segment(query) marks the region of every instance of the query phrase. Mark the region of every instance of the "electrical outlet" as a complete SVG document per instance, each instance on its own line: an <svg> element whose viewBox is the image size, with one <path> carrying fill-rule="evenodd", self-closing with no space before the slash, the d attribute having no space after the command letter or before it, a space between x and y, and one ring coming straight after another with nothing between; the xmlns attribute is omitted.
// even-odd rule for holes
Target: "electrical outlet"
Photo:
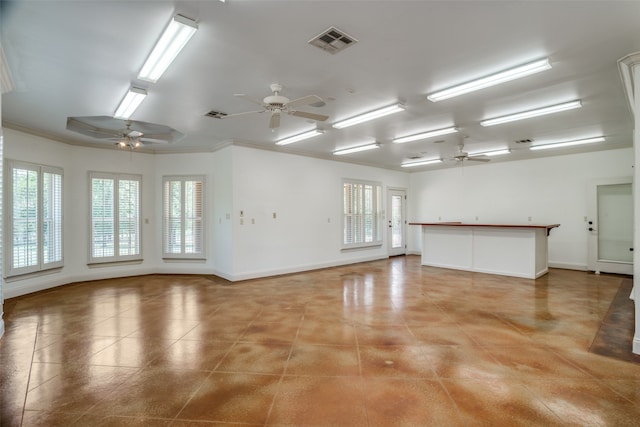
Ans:
<svg viewBox="0 0 640 427"><path fill-rule="evenodd" d="M530 222L532 221L532 217L530 215L528 218L529 223Z"/></svg>

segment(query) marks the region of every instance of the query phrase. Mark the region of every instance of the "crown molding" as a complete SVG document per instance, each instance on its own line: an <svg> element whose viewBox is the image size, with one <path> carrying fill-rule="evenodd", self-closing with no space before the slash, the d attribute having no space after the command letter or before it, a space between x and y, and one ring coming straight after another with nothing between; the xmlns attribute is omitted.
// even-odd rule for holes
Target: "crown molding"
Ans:
<svg viewBox="0 0 640 427"><path fill-rule="evenodd" d="M618 60L618 66L623 85L624 90L632 113L635 113L636 109L636 102L640 102L640 99L636 99L636 87L640 82L640 81L636 81L636 69L640 69L640 52L635 52L624 57Z"/></svg>

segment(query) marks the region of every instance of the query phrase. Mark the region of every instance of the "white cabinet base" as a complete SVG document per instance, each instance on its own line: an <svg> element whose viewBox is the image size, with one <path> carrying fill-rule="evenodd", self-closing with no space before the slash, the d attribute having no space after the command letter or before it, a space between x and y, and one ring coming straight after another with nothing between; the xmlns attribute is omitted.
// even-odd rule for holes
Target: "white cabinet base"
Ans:
<svg viewBox="0 0 640 427"><path fill-rule="evenodd" d="M462 224L450 225L429 225L421 224L423 237L422 256L422 265L533 279L540 277L548 272L548 257L547 234L549 229L558 226L521 226L471 225Z"/></svg>

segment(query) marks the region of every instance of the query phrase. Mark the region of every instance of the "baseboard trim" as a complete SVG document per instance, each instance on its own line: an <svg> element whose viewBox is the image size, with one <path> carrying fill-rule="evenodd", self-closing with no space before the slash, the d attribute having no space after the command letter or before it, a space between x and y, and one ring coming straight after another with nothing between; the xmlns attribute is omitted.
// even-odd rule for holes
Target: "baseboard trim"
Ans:
<svg viewBox="0 0 640 427"><path fill-rule="evenodd" d="M3 288L4 299L7 299L45 290L74 283L123 277L139 276L153 274L153 270L149 268L141 268L139 269L131 269L114 271L112 270L106 271L92 270L90 274L84 274L72 276L65 276L53 277L50 275L45 276L48 280L37 282L25 283L21 285L19 281L13 281L9 287L5 281Z"/></svg>
<svg viewBox="0 0 640 427"><path fill-rule="evenodd" d="M93 269L88 273L72 276L62 276L48 275L44 281L35 283L31 282L20 285L19 281L12 282L11 286L4 285L4 299L12 298L73 283L113 278L139 276L153 274L197 274L214 275L229 281L234 282L297 273L379 260L389 258L385 255L366 256L347 260L336 260L315 264L305 264L285 268L261 270L239 274L230 274L211 268L201 268L193 269L193 265L175 264L157 266L156 268L147 267L117 270L107 270ZM554 268L587 271L587 265L553 262L549 262L549 267ZM407 255L421 256L421 252L409 251ZM640 352L640 342L638 346Z"/></svg>
<svg viewBox="0 0 640 427"><path fill-rule="evenodd" d="M54 277L54 275L41 276L45 280L37 282L30 281L23 284L18 281L11 282L11 286L4 285L4 299L13 298L32 293L46 290L61 286L79 282L108 279L112 278L140 276L152 274L191 274L214 275L226 280L234 282L276 276L335 267L378 260L387 259L387 255L372 256L356 258L343 261L338 260L324 263L301 265L279 269L263 270L240 274L230 274L211 268L199 268L195 269L191 266L179 265L164 265L153 268L148 267L133 269L125 269L116 271L110 270L92 270L88 273L79 275Z"/></svg>
<svg viewBox="0 0 640 427"><path fill-rule="evenodd" d="M304 272L348 265L385 259L389 259L387 255L379 255L377 256L362 257L343 261L333 261L324 263L300 265L286 268L267 270L262 270L235 275L228 277L220 276L231 281L239 281L284 275Z"/></svg>
<svg viewBox="0 0 640 427"><path fill-rule="evenodd" d="M588 266L583 264L569 263L557 262L553 261L549 261L548 263L548 267L551 268L566 269L571 270L584 271L588 271Z"/></svg>

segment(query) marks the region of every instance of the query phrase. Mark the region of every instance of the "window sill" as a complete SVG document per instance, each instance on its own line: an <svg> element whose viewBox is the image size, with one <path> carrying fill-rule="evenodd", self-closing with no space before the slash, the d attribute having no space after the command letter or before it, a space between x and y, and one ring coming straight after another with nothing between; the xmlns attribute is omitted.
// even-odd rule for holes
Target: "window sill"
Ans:
<svg viewBox="0 0 640 427"><path fill-rule="evenodd" d="M347 246L341 248L341 252L345 252L359 250L363 250L377 248L381 248L382 246L382 242L374 242L376 243L363 244L359 245Z"/></svg>
<svg viewBox="0 0 640 427"><path fill-rule="evenodd" d="M163 257L162 260L167 263L204 263L208 260L204 257Z"/></svg>
<svg viewBox="0 0 640 427"><path fill-rule="evenodd" d="M142 257L141 259L128 260L116 261L92 262L87 263L88 268L92 268L109 267L123 265L134 265L141 264L143 261Z"/></svg>
<svg viewBox="0 0 640 427"><path fill-rule="evenodd" d="M5 276L5 282L8 283L28 279L59 273L63 267L59 266L60 267L55 267L43 270L25 273L20 273L10 276Z"/></svg>

